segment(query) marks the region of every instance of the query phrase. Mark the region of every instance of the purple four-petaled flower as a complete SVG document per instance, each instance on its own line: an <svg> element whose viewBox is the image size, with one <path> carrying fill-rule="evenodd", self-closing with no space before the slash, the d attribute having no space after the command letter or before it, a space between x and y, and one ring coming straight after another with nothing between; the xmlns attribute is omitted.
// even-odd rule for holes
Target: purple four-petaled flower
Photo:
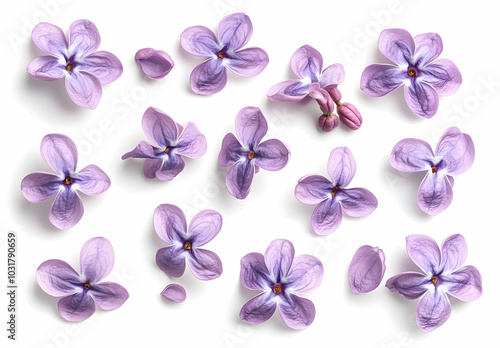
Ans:
<svg viewBox="0 0 500 348"><path fill-rule="evenodd" d="M81 19L73 22L70 27L69 34L69 44L63 31L57 26L43 22L38 24L32 31L32 40L37 47L49 55L35 58L27 68L28 73L35 79L43 81L50 81L65 78L65 84L68 94L74 103L81 107L95 109L99 103L102 95L102 84L107 84L113 82L121 76L123 69L121 62L115 55L106 51L97 51L100 44L100 34L95 24L87 20Z"/></svg>
<svg viewBox="0 0 500 348"><path fill-rule="evenodd" d="M220 21L218 29L218 39L209 28L202 26L194 26L187 29L181 34L180 41L183 49L192 55L210 58L195 68L191 73L190 82L192 90L197 94L206 95L217 93L225 87L227 80L226 67L238 75L244 77L253 77L261 73L270 61L266 52L260 48L251 48L241 49L251 38L253 27L249 17L243 13L235 13L225 17Z"/></svg>
<svg viewBox="0 0 500 348"><path fill-rule="evenodd" d="M426 333L434 330L446 322L451 313L451 308L447 293L462 301L471 301L480 297L482 293L482 279L478 270L472 266L462 266L467 257L468 251L464 237L458 233L449 237L444 241L440 250L438 245L432 238L422 235L411 235L406 238L406 246L408 254L415 264L420 267L424 274L416 272L407 272L394 276L387 281L386 286L392 291L396 291L409 299L420 299L417 305L416 316L417 323L422 332Z"/></svg>

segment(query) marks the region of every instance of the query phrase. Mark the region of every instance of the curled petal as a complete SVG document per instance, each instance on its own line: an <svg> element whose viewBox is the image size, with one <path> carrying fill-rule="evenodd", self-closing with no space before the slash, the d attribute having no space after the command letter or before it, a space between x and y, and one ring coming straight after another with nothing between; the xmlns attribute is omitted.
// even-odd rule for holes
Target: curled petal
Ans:
<svg viewBox="0 0 500 348"><path fill-rule="evenodd" d="M155 146L162 148L166 148L173 144L177 139L179 134L179 130L175 121L168 115L159 109L150 106L144 113L142 121L142 127L145 135Z"/></svg>
<svg viewBox="0 0 500 348"><path fill-rule="evenodd" d="M169 154L168 158L165 158L161 167L156 171L155 175L159 180L164 181L169 181L174 179L185 167L185 163L182 157L176 154L172 153L173 154Z"/></svg>
<svg viewBox="0 0 500 348"><path fill-rule="evenodd" d="M87 241L83 246L80 255L80 267L82 276L85 281L89 283L96 283L104 279L108 275L109 275L114 265L114 251L112 245L106 238L100 237L96 237Z"/></svg>
<svg viewBox="0 0 500 348"><path fill-rule="evenodd" d="M286 279L289 273L292 263L294 259L295 251L292 243L285 239L276 239L271 242L267 248L264 255L265 257L265 262L269 271L272 281L279 283Z"/></svg>
<svg viewBox="0 0 500 348"><path fill-rule="evenodd" d="M41 50L46 53L51 55L57 57L63 56L66 51L68 46L66 38L64 32L58 27L49 23L41 22L35 26L32 32L32 40L35 45Z"/></svg>
<svg viewBox="0 0 500 348"><path fill-rule="evenodd" d="M98 30L94 23L87 20L82 19L74 21L71 25L69 32L70 50L75 53L80 57L86 56L97 51L100 44L100 35Z"/></svg>
<svg viewBox="0 0 500 348"><path fill-rule="evenodd" d="M85 291L81 291L81 292L65 297L59 300L58 305L58 310L61 316L65 319L71 322L79 322L87 319L94 314L95 310L95 303L91 296Z"/></svg>
<svg viewBox="0 0 500 348"><path fill-rule="evenodd" d="M289 289L293 292L302 293L306 293L315 290L320 286L323 276L323 266L321 262L317 257L310 255L300 255L295 257L289 272L287 284Z"/></svg>
<svg viewBox="0 0 500 348"><path fill-rule="evenodd" d="M154 158L147 158L144 163L143 170L145 176L149 179L153 179L156 177L156 173L160 170L163 164L163 159Z"/></svg>
<svg viewBox="0 0 500 348"><path fill-rule="evenodd" d="M407 252L413 262L423 270L427 274L435 274L439 271L439 267L441 263L441 253L439 247L435 241L435 240L427 236L415 234L406 237L406 246Z"/></svg>
<svg viewBox="0 0 500 348"><path fill-rule="evenodd" d="M339 201L342 207L343 212L352 217L362 217L370 214L376 209L378 205L378 201L376 197L369 190L362 188L354 188L350 189L343 189L339 190L336 194Z"/></svg>
<svg viewBox="0 0 500 348"><path fill-rule="evenodd" d="M411 138L407 138L398 142L393 149L390 156L390 163L393 168L403 172L414 172L428 170L432 167L434 156L433 152L429 144L423 140Z"/></svg>
<svg viewBox="0 0 500 348"><path fill-rule="evenodd" d="M42 290L48 294L55 297L60 297L70 295L76 293L78 290L78 284L82 282L77 272L67 263L61 260L52 259L44 262L37 268L36 275L37 281Z"/></svg>
<svg viewBox="0 0 500 348"><path fill-rule="evenodd" d="M272 293L273 292L268 291L254 297L247 302L242 308L239 315L242 320L249 323L255 324L264 322L268 320L274 314L276 307L276 302Z"/></svg>
<svg viewBox="0 0 500 348"><path fill-rule="evenodd" d="M198 158L202 156L206 153L207 149L207 142L205 136L202 134L200 132L194 123L188 122L183 129L181 135L180 133L179 138L175 147L177 154L192 158Z"/></svg>
<svg viewBox="0 0 500 348"><path fill-rule="evenodd" d="M417 196L417 202L420 209L430 215L437 215L443 211L451 204L453 197L453 193L451 184L447 176L439 172L435 173L430 172L426 174L419 188Z"/></svg>
<svg viewBox="0 0 500 348"><path fill-rule="evenodd" d="M355 294L366 293L372 291L378 287L382 280L385 273L385 256L382 250L377 247L373 247L368 245L364 245L357 250L354 255L349 267L348 275L351 291Z"/></svg>
<svg viewBox="0 0 500 348"><path fill-rule="evenodd" d="M407 65L412 63L412 58L415 52L415 41L409 32L403 29L386 29L381 32L378 42L379 51L386 57L398 65Z"/></svg>
<svg viewBox="0 0 500 348"><path fill-rule="evenodd" d="M160 50L155 50L151 48L145 48L138 51L135 56L135 60L138 61L141 66L142 71L151 79L160 79L166 76L171 70L174 66L174 63L170 56L165 52Z"/></svg>
<svg viewBox="0 0 500 348"><path fill-rule="evenodd" d="M102 96L102 85L97 77L84 71L76 72L68 74L65 80L65 86L69 96L74 103L81 107L91 109L95 109L99 103Z"/></svg>
<svg viewBox="0 0 500 348"><path fill-rule="evenodd" d="M441 249L442 256L441 263L443 273L449 273L453 272L462 266L466 259L467 259L468 251L467 245L465 239L462 235L458 234L454 234L443 241Z"/></svg>
<svg viewBox="0 0 500 348"><path fill-rule="evenodd" d="M460 72L455 64L449 60L445 59L438 59L431 64L427 65L422 72L422 80L432 86L440 96L447 96L452 94L458 90L462 82L462 77Z"/></svg>
<svg viewBox="0 0 500 348"><path fill-rule="evenodd" d="M245 13L235 13L225 17L219 22L218 33L219 42L229 51L235 51L246 45L252 36L253 28L250 18Z"/></svg>
<svg viewBox="0 0 500 348"><path fill-rule="evenodd" d="M206 209L199 212L193 217L189 225L188 231L193 240L193 245L197 246L203 246L217 236L222 226L222 222L223 220L221 214L214 210L210 210Z"/></svg>
<svg viewBox="0 0 500 348"><path fill-rule="evenodd" d="M80 198L76 192L70 188L65 188L59 192L54 201L49 212L49 221L56 227L63 230L69 229L78 223L82 217L84 212L83 204Z"/></svg>
<svg viewBox="0 0 500 348"><path fill-rule="evenodd" d="M452 175L457 175L466 171L473 164L475 156L475 149L473 141L469 135L461 132L457 127L449 127L442 136L437 145L436 156L441 158L443 163L443 164L439 166L445 168L446 172Z"/></svg>
<svg viewBox="0 0 500 348"><path fill-rule="evenodd" d="M372 97L381 97L393 91L404 83L404 79L407 75L405 71L398 67L391 65L377 64L373 64L364 69L362 74L360 87L363 92Z"/></svg>
<svg viewBox="0 0 500 348"><path fill-rule="evenodd" d="M356 170L356 163L352 154L350 150L346 147L340 147L333 149L329 157L327 167L328 172L332 180L334 186L343 187L347 186L351 181L355 174Z"/></svg>
<svg viewBox="0 0 500 348"><path fill-rule="evenodd" d="M110 282L104 282L91 286L89 293L95 301L100 308L104 310L113 310L119 308L129 298L129 294L127 290L122 286L116 283Z"/></svg>
<svg viewBox="0 0 500 348"><path fill-rule="evenodd" d="M414 38L415 44L415 53L413 57L414 64L420 66L424 66L433 61L441 54L443 49L443 45L442 40L439 34L435 33L426 33L418 35Z"/></svg>
<svg viewBox="0 0 500 348"><path fill-rule="evenodd" d="M437 93L435 89L426 83L419 81L412 80L410 84L405 86L404 91L407 104L411 111L417 115L424 118L429 118L433 117L436 113L439 105L439 98Z"/></svg>
<svg viewBox="0 0 500 348"><path fill-rule="evenodd" d="M125 154L121 157L123 161L124 160L130 158L156 158L156 156L154 152L154 148L151 145L144 141L141 141L134 150L131 151ZM153 173L153 179L154 177L154 171ZM161 159L158 160L161 162Z"/></svg>
<svg viewBox="0 0 500 348"><path fill-rule="evenodd" d="M180 303L184 302L186 299L186 292L184 288L180 285L176 284L168 284L161 293L162 296L168 300L173 302Z"/></svg>
<svg viewBox="0 0 500 348"><path fill-rule="evenodd" d="M308 204L317 204L331 197L333 185L330 181L322 176L318 175L308 175L303 177L299 180L294 192L297 199L303 203Z"/></svg>
<svg viewBox="0 0 500 348"><path fill-rule="evenodd" d="M289 80L277 84L272 87L267 93L268 98L274 101L281 102L298 102L305 98L309 92L309 88L310 84L299 80Z"/></svg>
<svg viewBox="0 0 500 348"><path fill-rule="evenodd" d="M323 88L328 86L337 85L341 84L345 78L345 73L343 65L339 63L331 65L324 70L321 75L319 82L321 87Z"/></svg>
<svg viewBox="0 0 500 348"><path fill-rule="evenodd" d="M265 260L263 255L259 253L249 253L242 258L240 262L240 280L243 285L247 288L253 290L263 290L273 285L269 277L269 272L266 265Z"/></svg>
<svg viewBox="0 0 500 348"><path fill-rule="evenodd" d="M428 276L423 275L419 273L411 272L406 272L392 277L386 282L386 286L390 291L394 292L396 291L408 299L415 299L419 298L429 290L433 287Z"/></svg>
<svg viewBox="0 0 500 348"><path fill-rule="evenodd" d="M209 59L195 68L190 75L190 84L193 91L198 94L205 95L210 95L221 91L225 86L227 82L227 76L225 66L220 63L218 59Z"/></svg>
<svg viewBox="0 0 500 348"><path fill-rule="evenodd" d="M109 178L104 171L98 167L94 165L89 165L80 171L77 176L78 190L88 195L96 195L101 193L105 191L109 188L111 183Z"/></svg>
<svg viewBox="0 0 500 348"><path fill-rule="evenodd" d="M315 307L313 303L309 299L303 298L292 294L284 301L279 303L278 309L283 320L288 327L295 329L300 329L304 328L308 326L314 321L315 317Z"/></svg>
<svg viewBox="0 0 500 348"><path fill-rule="evenodd" d="M279 140L275 139L270 139L265 141L258 145L258 149L255 153L255 164L261 168L271 171L276 171L281 169L285 167L288 162L290 155L290 151L286 145Z"/></svg>
<svg viewBox="0 0 500 348"><path fill-rule="evenodd" d="M448 298L445 293L438 290L430 290L422 297L417 305L417 315L416 313L417 324L422 332L427 333L434 330L443 324L449 317L451 313L451 306Z"/></svg>
<svg viewBox="0 0 500 348"><path fill-rule="evenodd" d="M255 148L260 142L267 132L268 128L267 122L259 107L245 107L239 111L236 117L235 126L236 133L238 138L244 146L251 150L255 150Z"/></svg>
<svg viewBox="0 0 500 348"><path fill-rule="evenodd" d="M209 57L217 53L221 48L217 42L216 38L214 34L211 30L206 27L202 26L193 26L183 31L180 38L180 42L183 49L192 55L204 57Z"/></svg>
<svg viewBox="0 0 500 348"><path fill-rule="evenodd" d="M48 134L42 139L40 151L43 159L53 170L62 175L68 175L76 170L78 155L76 145L68 136L60 134Z"/></svg>
<svg viewBox="0 0 500 348"><path fill-rule="evenodd" d="M123 67L120 60L113 54L109 52L105 51L98 51L86 57L82 63L79 67L80 71L85 71L97 77L102 84L108 84L114 81L120 77L123 71Z"/></svg>
<svg viewBox="0 0 500 348"><path fill-rule="evenodd" d="M38 203L42 202L46 200L59 191L62 184L61 179L57 176L53 174L45 173L33 173L28 175L22 180L21 185L21 190L25 198L29 201L33 203Z"/></svg>
<svg viewBox="0 0 500 348"><path fill-rule="evenodd" d="M219 164L224 167L227 167L232 165L239 160L243 151L242 147L240 143L236 137L232 133L228 133L223 139L220 153L219 154Z"/></svg>
<svg viewBox="0 0 500 348"><path fill-rule="evenodd" d="M331 114L335 110L333 101L329 93L324 89L320 88L319 83L312 83L309 88L309 96L317 101L323 114Z"/></svg>
<svg viewBox="0 0 500 348"><path fill-rule="evenodd" d="M200 248L195 248L190 251L188 261L190 267L193 273L198 279L203 280L210 280L218 278L221 274L223 270L222 262L221 261L217 254L209 250L204 249Z"/></svg>
<svg viewBox="0 0 500 348"><path fill-rule="evenodd" d="M340 224L342 220L342 211L340 203L338 201L328 198L330 199L325 200L318 205L313 212L312 217L312 227L315 233L319 235L326 235L330 234L336 230Z"/></svg>
<svg viewBox="0 0 500 348"><path fill-rule="evenodd" d="M255 171L255 166L253 161L244 160L237 162L234 166L230 168L226 176L226 184L227 188L231 195L238 199L245 199L250 192L250 187L253 180L254 175Z"/></svg>
<svg viewBox="0 0 500 348"><path fill-rule="evenodd" d="M444 281L442 285L448 293L462 301L471 301L480 297L482 293L482 277L478 270L472 266L466 266L445 277Z"/></svg>
<svg viewBox="0 0 500 348"><path fill-rule="evenodd" d="M308 79L312 82L319 82L318 79L321 73L322 68L323 64L323 60L322 56L319 51L312 47L308 45L304 45L295 51L291 59L291 68L295 75L303 79Z"/></svg>
<svg viewBox="0 0 500 348"><path fill-rule="evenodd" d="M186 236L187 226L185 214L179 207L169 204L161 204L155 210L153 216L155 230L158 236L169 245L173 245L177 243L183 243Z"/></svg>
<svg viewBox="0 0 500 348"><path fill-rule="evenodd" d="M156 256L156 263L158 267L168 275L177 278L183 275L185 270L185 263L186 263L184 255L182 253L183 249L176 248L176 247L171 246L164 248L158 250Z"/></svg>
<svg viewBox="0 0 500 348"><path fill-rule="evenodd" d="M232 57L227 59L227 67L236 74L243 77L253 77L261 73L269 63L269 58L267 54L263 49L259 48L247 48L234 53Z"/></svg>
<svg viewBox="0 0 500 348"><path fill-rule="evenodd" d="M35 79L42 81L51 81L63 78L66 70L64 66L60 64L59 59L55 57L49 56L36 57L27 68L27 72Z"/></svg>

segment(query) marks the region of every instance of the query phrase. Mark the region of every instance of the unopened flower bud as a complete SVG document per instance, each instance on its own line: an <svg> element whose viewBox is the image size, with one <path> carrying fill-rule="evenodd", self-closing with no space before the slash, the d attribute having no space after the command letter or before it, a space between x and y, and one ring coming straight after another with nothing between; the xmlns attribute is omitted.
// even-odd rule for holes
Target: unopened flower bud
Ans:
<svg viewBox="0 0 500 348"><path fill-rule="evenodd" d="M362 117L361 115L355 106L349 103L344 103L337 107L337 111L341 122L351 129L355 130L359 129L362 123Z"/></svg>
<svg viewBox="0 0 500 348"><path fill-rule="evenodd" d="M328 86L324 88L328 93L334 102L338 104L340 102L342 98L342 94L339 89L335 86Z"/></svg>
<svg viewBox="0 0 500 348"><path fill-rule="evenodd" d="M319 117L318 124L321 130L325 132L329 132L339 125L339 119L337 115L333 114L323 114L323 115Z"/></svg>

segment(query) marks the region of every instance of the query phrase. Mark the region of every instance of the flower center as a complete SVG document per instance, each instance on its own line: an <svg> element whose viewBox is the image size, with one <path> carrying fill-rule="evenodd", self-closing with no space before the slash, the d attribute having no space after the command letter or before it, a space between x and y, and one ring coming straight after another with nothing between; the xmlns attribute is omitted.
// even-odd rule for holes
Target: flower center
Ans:
<svg viewBox="0 0 500 348"><path fill-rule="evenodd" d="M66 69L68 72L72 71L73 67L69 62L66 67Z"/></svg>
<svg viewBox="0 0 500 348"><path fill-rule="evenodd" d="M72 179L70 177L66 177L63 182L64 182L65 185L70 185L72 183Z"/></svg>
<svg viewBox="0 0 500 348"><path fill-rule="evenodd" d="M91 286L89 285L91 284L86 283L83 285L84 289L88 290L88 288L89 290Z"/></svg>
<svg viewBox="0 0 500 348"><path fill-rule="evenodd" d="M186 242L184 245L184 249L187 250L191 250L192 248L192 246L190 242Z"/></svg>
<svg viewBox="0 0 500 348"><path fill-rule="evenodd" d="M431 171L434 175L435 174L437 173L437 167L433 166L431 169Z"/></svg>
<svg viewBox="0 0 500 348"><path fill-rule="evenodd" d="M332 193L332 198L334 198L337 191L338 191L338 187L336 185L334 188L333 186Z"/></svg>
<svg viewBox="0 0 500 348"><path fill-rule="evenodd" d="M250 151L248 154L248 158L251 159L255 158L255 153L254 151Z"/></svg>
<svg viewBox="0 0 500 348"><path fill-rule="evenodd" d="M273 292L276 294L278 294L282 292L282 289L281 284L277 283L273 286Z"/></svg>
<svg viewBox="0 0 500 348"><path fill-rule="evenodd" d="M217 55L219 59L221 59L225 57L224 53L221 51L219 51Z"/></svg>
<svg viewBox="0 0 500 348"><path fill-rule="evenodd" d="M435 276L434 275L431 279L432 284L435 285L438 283L438 278Z"/></svg>
<svg viewBox="0 0 500 348"><path fill-rule="evenodd" d="M170 150L170 147L167 147L164 151L165 154L168 154Z"/></svg>
<svg viewBox="0 0 500 348"><path fill-rule="evenodd" d="M417 71L414 67L410 67L408 70L408 73L407 71L408 76L413 77L415 77L417 75Z"/></svg>

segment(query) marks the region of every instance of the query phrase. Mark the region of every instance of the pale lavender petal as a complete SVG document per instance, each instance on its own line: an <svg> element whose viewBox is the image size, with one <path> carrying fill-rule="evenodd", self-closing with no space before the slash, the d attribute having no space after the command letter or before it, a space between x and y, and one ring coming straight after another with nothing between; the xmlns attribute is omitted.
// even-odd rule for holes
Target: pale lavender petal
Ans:
<svg viewBox="0 0 500 348"><path fill-rule="evenodd" d="M183 128L182 132L179 136L175 149L176 154L177 154L191 158L197 158L201 157L206 153L207 149L207 142L205 136L202 134L200 132L194 123L188 122Z"/></svg>
<svg viewBox="0 0 500 348"><path fill-rule="evenodd" d="M190 75L190 84L193 92L203 95L210 95L221 91L225 86L227 82L226 67L220 63L219 59L209 59L195 68Z"/></svg>
<svg viewBox="0 0 500 348"><path fill-rule="evenodd" d="M267 122L259 107L245 107L239 111L236 117L235 126L236 133L238 138L244 146L251 150L255 150L255 148L260 142L267 132L268 128Z"/></svg>
<svg viewBox="0 0 500 348"><path fill-rule="evenodd" d="M434 330L446 322L451 313L451 306L448 298L446 294L436 289L428 291L420 300L417 305L417 315L416 313L417 324L422 332L427 333Z"/></svg>
<svg viewBox="0 0 500 348"><path fill-rule="evenodd" d="M267 54L263 49L259 48L247 48L234 53L232 56L227 58L226 61L227 67L236 74L243 77L253 77L261 73L269 63L269 58Z"/></svg>
<svg viewBox="0 0 500 348"><path fill-rule="evenodd" d="M210 280L218 278L222 274L223 268L222 263L220 259L217 254L209 250L204 249L200 248L194 248L189 251L188 263L193 273L198 279L203 280Z"/></svg>
<svg viewBox="0 0 500 348"><path fill-rule="evenodd" d="M323 266L321 262L317 257L310 255L300 255L295 257L289 272L287 283L287 289L293 292L302 293L306 293L315 290L320 286L323 276Z"/></svg>
<svg viewBox="0 0 500 348"><path fill-rule="evenodd" d="M430 281L430 277L423 275L419 273L411 272L407 272L399 274L388 279L385 286L392 292L396 292L396 291L408 299L415 299L419 298L434 286Z"/></svg>
<svg viewBox="0 0 500 348"><path fill-rule="evenodd" d="M66 53L68 45L64 32L58 27L49 23L41 22L35 26L32 32L32 41L38 48L44 52L53 56L60 57Z"/></svg>
<svg viewBox="0 0 500 348"><path fill-rule="evenodd" d="M431 86L424 82L416 80L412 80L410 84L405 86L404 91L405 99L410 110L418 116L425 118L429 118L433 117L436 113L439 105L439 97L435 89Z"/></svg>
<svg viewBox="0 0 500 348"><path fill-rule="evenodd" d="M227 167L232 165L238 161L244 151L240 143L233 133L228 133L223 139L220 153L219 154L219 164L223 167Z"/></svg>
<svg viewBox="0 0 500 348"><path fill-rule="evenodd" d="M61 297L76 293L81 280L77 272L68 264L62 260L52 259L44 262L37 268L36 275L37 281L42 290L48 294L55 297Z"/></svg>
<svg viewBox="0 0 500 348"><path fill-rule="evenodd" d="M161 296L170 301L178 303L181 303L185 301L187 296L186 297L186 292L184 288L180 285L176 284L168 284L161 293Z"/></svg>
<svg viewBox="0 0 500 348"><path fill-rule="evenodd" d="M29 201L33 203L38 203L42 202L46 200L59 191L62 184L60 178L56 175L48 173L37 173L28 174L22 181L21 184L21 190L25 198Z"/></svg>
<svg viewBox="0 0 500 348"><path fill-rule="evenodd" d="M289 241L285 239L276 239L271 242L267 248L264 255L266 264L270 274L272 281L279 283L287 279L290 269L294 259L295 252L293 244Z"/></svg>
<svg viewBox="0 0 500 348"><path fill-rule="evenodd" d="M385 273L385 256L382 250L377 247L373 247L368 245L365 245L357 249L349 266L348 275L351 291L356 295L363 293L371 292L378 287L382 280Z"/></svg>
<svg viewBox="0 0 500 348"><path fill-rule="evenodd" d="M179 132L176 122L168 115L159 109L150 106L144 113L142 121L142 129L147 138L156 146L162 148L166 148L177 140Z"/></svg>
<svg viewBox="0 0 500 348"><path fill-rule="evenodd" d="M416 172L430 169L433 165L434 155L431 147L427 142L419 139L407 138L398 142L393 149L390 156L390 163L393 168L403 172Z"/></svg>
<svg viewBox="0 0 500 348"><path fill-rule="evenodd" d="M49 212L49 221L56 227L63 230L71 228L79 222L83 215L84 209L82 201L78 194L70 188L65 188L59 192L54 201Z"/></svg>
<svg viewBox="0 0 500 348"><path fill-rule="evenodd" d="M156 173L161 167L163 163L163 159L153 159L147 158L144 163L143 170L145 176L150 179L154 179L156 177Z"/></svg>
<svg viewBox="0 0 500 348"><path fill-rule="evenodd" d="M465 239L462 235L458 234L453 234L443 241L441 249L442 257L441 263L442 269L445 274L453 272L462 266L467 258L468 252L467 245Z"/></svg>
<svg viewBox="0 0 500 348"><path fill-rule="evenodd" d="M161 167L155 172L156 178L162 181L168 181L172 180L183 170L185 166L185 162L182 157L174 153L168 154L168 158L165 158Z"/></svg>
<svg viewBox="0 0 500 348"><path fill-rule="evenodd" d="M333 199L330 198L318 204L318 205L313 212L312 217L312 227L315 233L319 235L326 235L330 234L336 230L340 224L342 220L342 211L340 203Z"/></svg>
<svg viewBox="0 0 500 348"><path fill-rule="evenodd" d="M237 162L234 166L230 168L226 176L226 184L227 188L231 195L238 199L243 199L247 197L250 192L251 183L252 183L255 171L255 166L253 161L248 160Z"/></svg>
<svg viewBox="0 0 500 348"><path fill-rule="evenodd" d="M298 49L294 52L291 58L291 68L295 75L303 79L307 79L311 82L319 82L318 80L321 73L322 68L323 64L323 60L322 56L319 51L312 47L308 45L304 45Z"/></svg>
<svg viewBox="0 0 500 348"><path fill-rule="evenodd" d="M343 187L347 186L351 181L355 174L356 170L356 163L352 154L348 147L339 147L332 150L332 151L329 157L327 167L328 172L332 180L334 186Z"/></svg>
<svg viewBox="0 0 500 348"><path fill-rule="evenodd" d="M242 258L240 262L240 281L246 288L254 290L264 290L275 284L271 280L269 276L269 272L266 265L265 260L263 255L259 253L249 253Z"/></svg>
<svg viewBox="0 0 500 348"><path fill-rule="evenodd" d="M414 38L415 44L415 53L413 57L414 64L422 67L433 61L441 54L443 49L443 45L441 37L436 33L426 33L418 35Z"/></svg>
<svg viewBox="0 0 500 348"><path fill-rule="evenodd" d="M323 71L320 78L319 83L322 88L329 86L341 84L345 78L345 73L343 65L339 63L331 65L324 70Z"/></svg>
<svg viewBox="0 0 500 348"><path fill-rule="evenodd" d="M134 150L131 151L125 154L121 157L123 161L124 160L130 158L156 158L156 155L155 155L153 146L144 141L141 141ZM154 177L154 171L153 173L153 179Z"/></svg>
<svg viewBox="0 0 500 348"><path fill-rule="evenodd" d="M245 13L234 13L225 17L219 22L218 31L218 36L220 44L228 51L235 51L246 45L252 36L253 28L250 18Z"/></svg>
<svg viewBox="0 0 500 348"><path fill-rule="evenodd" d="M404 79L408 77L406 71L396 66L381 64L374 64L365 68L362 74L360 86L361 90L371 97L381 97L393 91L404 83Z"/></svg>
<svg viewBox="0 0 500 348"><path fill-rule="evenodd" d="M333 100L328 92L320 87L319 83L316 82L311 84L309 88L309 96L314 99L315 99L319 106L323 114L331 114L335 109Z"/></svg>
<svg viewBox="0 0 500 348"><path fill-rule="evenodd" d="M214 34L211 30L206 27L202 26L193 26L183 31L180 37L180 42L183 49L192 55L204 57L209 57L215 54L222 48L219 44Z"/></svg>
<svg viewBox="0 0 500 348"><path fill-rule="evenodd" d="M114 81L120 77L123 71L123 67L120 60L113 54L109 52L105 51L98 51L86 57L83 61L78 67L81 71L85 71L93 75L98 78L101 84L108 84Z"/></svg>
<svg viewBox="0 0 500 348"><path fill-rule="evenodd" d="M286 325L291 328L296 329L300 329L304 328L308 326L314 321L315 317L315 307L312 301L308 299L304 298L291 294L284 301L279 303L278 308L281 316Z"/></svg>
<svg viewBox="0 0 500 348"><path fill-rule="evenodd" d="M151 79L160 79L166 76L171 70L174 66L174 63L170 56L165 52L160 50L155 50L151 48L145 48L138 51L135 56L135 60L138 61L141 66L142 71Z"/></svg>
<svg viewBox="0 0 500 348"><path fill-rule="evenodd" d="M267 170L272 171L276 171L281 169L285 167L288 162L290 155L290 151L286 145L279 140L275 139L269 139L259 144L255 152L255 164L261 168Z"/></svg>
<svg viewBox="0 0 500 348"><path fill-rule="evenodd" d="M221 214L214 210L210 210L206 209L199 212L193 217L189 225L188 231L189 235L192 239L192 245L198 247L204 245L213 239L219 232L222 226L223 220Z"/></svg>
<svg viewBox="0 0 500 348"><path fill-rule="evenodd" d="M478 270L472 266L466 266L444 277L442 285L449 294L462 301L471 301L480 297L482 293L482 277Z"/></svg>
<svg viewBox="0 0 500 348"><path fill-rule="evenodd" d="M276 307L276 302L272 292L268 291L260 294L254 297L247 302L245 304L242 308L239 315L242 320L249 323L255 324L264 322L271 318L275 311Z"/></svg>
<svg viewBox="0 0 500 348"><path fill-rule="evenodd" d="M299 80L289 80L287 81L281 82L273 86L267 93L268 98L274 101L281 102L298 102L305 98L309 92L309 88L310 84Z"/></svg>
<svg viewBox="0 0 500 348"><path fill-rule="evenodd" d="M168 244L173 245L180 242L182 243L187 235L187 226L185 214L179 207L169 204L161 204L155 209L153 217L155 231L160 238Z"/></svg>
<svg viewBox="0 0 500 348"><path fill-rule="evenodd" d="M449 127L442 136L437 145L436 156L442 159L442 162L439 167L445 169L448 174L457 175L462 173L469 169L472 164L473 164L475 156L475 148L471 137L467 134L463 133L456 127Z"/></svg>
<svg viewBox="0 0 500 348"><path fill-rule="evenodd" d="M168 275L177 278L183 275L185 270L185 266L186 262L185 257L182 253L183 253L184 249L182 249L170 246L158 250L156 256L156 263L158 267Z"/></svg>
<svg viewBox="0 0 500 348"><path fill-rule="evenodd" d="M47 134L42 140L40 149L41 155L44 160L53 170L62 175L68 175L76 170L78 155L76 145L68 136L60 134Z"/></svg>
<svg viewBox="0 0 500 348"><path fill-rule="evenodd" d="M67 92L73 102L79 106L90 109L95 109L99 103L102 96L102 85L97 77L84 71L78 72L74 71L66 76L65 85Z"/></svg>
<svg viewBox="0 0 500 348"><path fill-rule="evenodd" d="M66 74L65 66L60 63L58 58L50 56L42 56L36 58L31 62L27 68L27 72L35 79L42 81L51 81L63 78Z"/></svg>
<svg viewBox="0 0 500 348"><path fill-rule="evenodd" d="M432 86L440 96L447 96L456 92L462 83L462 76L456 65L448 59L439 59L428 65L421 71L422 75L422 80Z"/></svg>
<svg viewBox="0 0 500 348"><path fill-rule="evenodd" d="M114 251L112 245L106 238L100 237L94 237L86 242L81 249L80 258L80 267L82 276L85 281L89 283L96 283L102 280L109 275L113 268L114 264Z"/></svg>
<svg viewBox="0 0 500 348"><path fill-rule="evenodd" d="M439 172L436 173L428 172L424 178L418 190L417 197L417 202L420 209L430 215L437 215L443 211L451 204L453 197L452 187L446 175Z"/></svg>
<svg viewBox="0 0 500 348"><path fill-rule="evenodd" d="M336 193L337 199L340 203L342 207L343 212L352 217L362 217L370 214L376 209L378 205L378 201L376 197L369 190L362 188L354 188L350 189L339 189Z"/></svg>
<svg viewBox="0 0 500 348"><path fill-rule="evenodd" d="M87 20L81 19L73 22L70 27L69 31L70 51L75 52L78 57L86 56L97 51L101 41L99 32L95 24Z"/></svg>
<svg viewBox="0 0 500 348"><path fill-rule="evenodd" d="M406 250L412 261L428 275L433 275L438 273L441 262L441 253L439 247L435 241L435 240L427 236L415 234L406 237Z"/></svg>
<svg viewBox="0 0 500 348"><path fill-rule="evenodd" d="M412 63L412 58L415 52L415 41L409 32L403 29L386 29L381 32L378 42L379 51L386 57L398 65L407 65Z"/></svg>
<svg viewBox="0 0 500 348"><path fill-rule="evenodd" d="M78 185L78 190L88 195L96 195L101 193L107 190L110 186L111 182L109 178L104 171L95 165L89 165L83 169L77 174L77 178L75 181Z"/></svg>
<svg viewBox="0 0 500 348"><path fill-rule="evenodd" d="M88 292L102 310L113 310L118 308L122 306L125 301L129 298L129 294L127 290L122 286L116 283L112 282L103 282L98 284L92 285Z"/></svg>
<svg viewBox="0 0 500 348"><path fill-rule="evenodd" d="M85 291L81 291L81 292L65 297L59 300L58 305L58 310L61 316L68 321L73 322L79 322L87 319L94 314L95 310L95 303L91 296Z"/></svg>
<svg viewBox="0 0 500 348"><path fill-rule="evenodd" d="M318 175L308 175L303 177L299 180L294 192L297 199L303 203L308 204L317 204L323 201L328 198L331 198L332 193L333 185L330 181L322 176Z"/></svg>

